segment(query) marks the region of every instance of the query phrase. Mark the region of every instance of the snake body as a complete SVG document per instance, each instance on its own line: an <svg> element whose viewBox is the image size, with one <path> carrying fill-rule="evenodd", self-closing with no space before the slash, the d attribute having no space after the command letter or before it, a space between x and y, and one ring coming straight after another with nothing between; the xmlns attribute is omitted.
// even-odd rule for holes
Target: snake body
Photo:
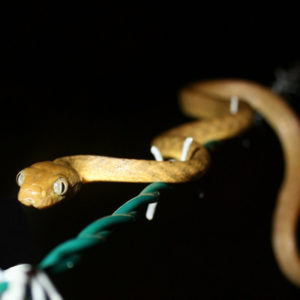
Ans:
<svg viewBox="0 0 300 300"><path fill-rule="evenodd" d="M24 169L18 174L17 179L20 186L18 197L19 201L26 205L38 208L46 208L68 197L74 196L80 188L81 184L98 181L151 182L159 181L170 183L184 182L196 179L202 176L209 166L210 159L209 154L203 145L211 141L225 139L238 135L249 127L253 121L254 110L258 111L267 121L277 134L282 146L285 163L285 172L283 181L279 194L273 220L273 229L272 242L275 255L282 271L292 282L300 287L300 261L297 248L296 233L300 202L299 172L300 168L300 124L295 114L282 98L261 85L247 81L237 80L211 80L191 84L180 91L180 102L183 112L190 116L201 119L171 129L157 136L152 142L161 151L163 158L172 158L176 160L159 161L127 159L88 155L77 155L58 158L53 161L40 162ZM188 136L194 138L185 161L180 161L183 143ZM239 103L238 112L234 113L229 112L229 101L234 96L244 100Z"/></svg>

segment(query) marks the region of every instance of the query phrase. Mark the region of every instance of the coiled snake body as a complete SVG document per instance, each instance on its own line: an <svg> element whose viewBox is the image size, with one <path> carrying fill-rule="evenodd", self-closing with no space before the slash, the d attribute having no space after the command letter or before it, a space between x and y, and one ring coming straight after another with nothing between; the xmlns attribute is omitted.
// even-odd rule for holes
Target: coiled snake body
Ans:
<svg viewBox="0 0 300 300"><path fill-rule="evenodd" d="M209 154L203 146L207 142L229 138L239 134L251 125L253 117L253 110L258 111L266 120L278 135L283 150L285 165L284 179L279 193L273 220L273 228L272 241L274 252L282 272L295 284L300 286L300 261L297 245L296 234L300 202L300 187L299 183L300 175L300 124L295 114L282 98L263 86L251 82L238 80L212 80L191 84L180 92L181 108L187 115L202 119L172 129L160 135L153 140L152 144L158 147L164 158L173 158L177 160L158 161L125 159L88 155L78 155L59 158L53 161L39 162L21 171L16 178L21 188L18 195L19 201L26 205L41 208L49 207L60 201L77 193L82 183L101 181L147 182L162 181L160 182L177 183L196 179L204 174L209 165ZM182 149L182 144L187 137L194 138L185 161L179 161ZM239 105L237 113L229 112L229 101L234 96L243 100Z"/></svg>

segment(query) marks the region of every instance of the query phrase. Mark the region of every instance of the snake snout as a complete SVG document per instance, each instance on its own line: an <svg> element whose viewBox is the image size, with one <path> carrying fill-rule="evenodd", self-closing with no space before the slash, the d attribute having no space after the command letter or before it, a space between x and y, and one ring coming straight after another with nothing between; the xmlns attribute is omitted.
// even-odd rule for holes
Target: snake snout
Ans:
<svg viewBox="0 0 300 300"><path fill-rule="evenodd" d="M35 199L34 201L33 197L29 197L29 196L26 197L22 196L22 193L21 196L19 192L18 199L18 200L22 203L27 206L35 206Z"/></svg>
<svg viewBox="0 0 300 300"><path fill-rule="evenodd" d="M41 187L37 186L33 186L29 187L21 187L19 192L18 197L19 201L23 203L24 205L28 206L32 206L36 207L39 206L39 203L45 195L45 192Z"/></svg>

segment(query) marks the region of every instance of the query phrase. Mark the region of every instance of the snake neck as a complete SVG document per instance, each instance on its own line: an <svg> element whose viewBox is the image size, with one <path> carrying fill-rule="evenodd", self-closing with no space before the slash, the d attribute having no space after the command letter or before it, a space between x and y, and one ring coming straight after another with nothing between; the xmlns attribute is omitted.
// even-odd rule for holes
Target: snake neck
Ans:
<svg viewBox="0 0 300 300"><path fill-rule="evenodd" d="M146 183L157 182L176 183L190 181L199 178L205 173L209 166L210 159L209 154L206 149L195 142L193 142L190 149L187 161L160 161L137 159L118 158L92 155L78 155L62 157L55 160L55 162L68 165L77 171L82 183L99 182L125 182ZM176 153L176 148L182 147L182 144L178 141L178 137L173 140L173 145ZM172 138L169 139L172 143Z"/></svg>

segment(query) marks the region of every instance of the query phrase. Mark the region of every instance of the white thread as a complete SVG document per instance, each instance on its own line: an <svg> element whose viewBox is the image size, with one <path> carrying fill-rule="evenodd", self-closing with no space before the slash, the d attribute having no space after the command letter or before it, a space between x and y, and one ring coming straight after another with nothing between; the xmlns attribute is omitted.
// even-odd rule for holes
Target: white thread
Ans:
<svg viewBox="0 0 300 300"><path fill-rule="evenodd" d="M61 300L63 299L54 286L46 274L42 271L35 271L35 273L30 273L32 269L31 265L27 264L21 264L10 268L6 270L0 270L0 282L8 282L8 288L3 292L1 296L1 300L25 300L27 296L26 294L28 285L30 288L32 300Z"/></svg>
<svg viewBox="0 0 300 300"><path fill-rule="evenodd" d="M231 97L230 106L230 113L232 114L236 114L238 111L239 104L239 100L237 96L233 96Z"/></svg>
<svg viewBox="0 0 300 300"><path fill-rule="evenodd" d="M186 161L190 147L193 141L193 138L191 137L187 137L184 142L180 160L182 161ZM148 204L146 211L146 217L150 222L154 217L154 216L158 202L155 202L153 203ZM160 151L156 146L152 146L150 150L156 161L163 161L163 157ZM177 161L172 159L171 161Z"/></svg>
<svg viewBox="0 0 300 300"><path fill-rule="evenodd" d="M149 203L146 210L146 217L150 222L154 217L154 216L156 209L158 203L156 202L152 203ZM157 146L152 146L150 150L156 161L163 161L163 157L160 151Z"/></svg>
<svg viewBox="0 0 300 300"><path fill-rule="evenodd" d="M189 138L186 138L184 142L182 151L180 160L182 161L186 161L190 147L193 141L193 138L191 137L187 137Z"/></svg>
<svg viewBox="0 0 300 300"><path fill-rule="evenodd" d="M51 281L45 272L41 271L38 271L36 278L37 280L44 289L44 292L45 290L47 296L52 300L63 300L62 296L60 295Z"/></svg>
<svg viewBox="0 0 300 300"><path fill-rule="evenodd" d="M160 151L156 146L152 146L150 150L156 161L163 161L163 159L162 155Z"/></svg>
<svg viewBox="0 0 300 300"><path fill-rule="evenodd" d="M31 283L31 293L32 299L47 300L47 299L44 293L43 289L37 280L38 279L32 278Z"/></svg>

